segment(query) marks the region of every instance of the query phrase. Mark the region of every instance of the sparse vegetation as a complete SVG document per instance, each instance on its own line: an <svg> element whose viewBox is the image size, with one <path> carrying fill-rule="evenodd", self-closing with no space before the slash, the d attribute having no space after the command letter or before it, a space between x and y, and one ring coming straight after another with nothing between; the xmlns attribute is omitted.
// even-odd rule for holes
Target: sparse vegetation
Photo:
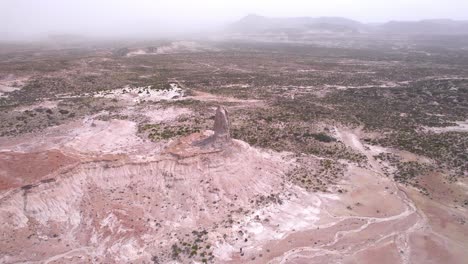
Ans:
<svg viewBox="0 0 468 264"><path fill-rule="evenodd" d="M13 262L42 261L77 247L112 246L112 253L93 254L78 260L79 254L89 252L84 248L67 256L71 262L219 263L214 254L224 250L237 262L267 262L278 256L277 249L287 242L287 249L300 245L346 252L346 256L356 253L344 243L356 240L359 250L379 239L371 236L375 226L390 220L399 231L409 218L425 233L427 220L420 221L426 206L442 211L448 206L447 215L440 221L433 221L434 213L426 214L432 225L448 222L450 228L433 228L438 232L452 231L466 224L462 210L468 203L464 196L464 182L453 183L468 176L468 132L460 124L468 119L468 59L464 38L446 48L447 39L432 38L430 44L396 36L390 41L374 41L365 37L338 41L334 47L324 47L317 38L313 44L235 41L220 41L209 44L216 49L193 52L158 53L160 45L172 45L170 41L131 44L123 43L54 48L21 46L5 48L8 52L0 52L0 85L7 79L19 79L7 87L16 89L0 94L0 136L7 146L3 147L1 167L17 166L18 176L7 171L2 179L2 187L11 184L11 192L5 187L5 237L0 253ZM237 141L199 153L196 144L183 143L202 134L182 138L212 128L215 108L220 104L228 108L232 138L250 143L251 148ZM162 94L176 85L184 89L184 96L170 94L164 99L144 99L144 94ZM54 208L77 210L53 214L43 209L49 194ZM443 175L442 192L429 186L431 177ZM407 206L412 196L422 197L423 205ZM368 226L364 239L354 234L362 226ZM116 257L131 251L135 261ZM322 235L333 229L346 232L333 236ZM356 178L370 181L377 179L377 183L355 182ZM184 156L169 152L180 147ZM337 249L327 237L340 242ZM433 243L432 233L425 237L428 243ZM35 255L32 259L23 258L31 252ZM132 56L137 51L151 54ZM294 32L289 32L287 39L294 39ZM68 191L79 194L71 199ZM51 251L43 253L43 249L50 245ZM63 156L50 152L56 148ZM133 94L128 88L139 87ZM18 227L18 220L28 228ZM46 219L49 225L40 224Z"/></svg>
<svg viewBox="0 0 468 264"><path fill-rule="evenodd" d="M140 127L139 132L143 132L148 133L149 138L154 141L167 140L176 137L183 136L194 133L200 132L200 128L196 127L174 126L169 126L157 124L153 125L147 124Z"/></svg>

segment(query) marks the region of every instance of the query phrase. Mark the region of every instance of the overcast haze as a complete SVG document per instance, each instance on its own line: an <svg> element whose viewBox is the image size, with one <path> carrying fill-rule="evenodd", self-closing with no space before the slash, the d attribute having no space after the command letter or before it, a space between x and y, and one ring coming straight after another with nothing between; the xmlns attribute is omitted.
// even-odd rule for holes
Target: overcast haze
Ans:
<svg viewBox="0 0 468 264"><path fill-rule="evenodd" d="M126 35L133 36L162 32L166 33L171 32L177 33L202 31L212 29L219 28L248 14L256 14L265 16L280 17L308 16L312 17L327 16L337 16L349 18L364 22L383 22L391 20L415 20L437 18L447 18L459 20L468 20L468 0L390 0L386 1L370 0L342 0L310 1L290 0L286 1L276 0L231 0L227 1L213 0L200 0L196 1L182 0L163 1L159 0L51 0L0 0L0 39L10 39L43 36L49 34L80 34L96 36L122 36Z"/></svg>

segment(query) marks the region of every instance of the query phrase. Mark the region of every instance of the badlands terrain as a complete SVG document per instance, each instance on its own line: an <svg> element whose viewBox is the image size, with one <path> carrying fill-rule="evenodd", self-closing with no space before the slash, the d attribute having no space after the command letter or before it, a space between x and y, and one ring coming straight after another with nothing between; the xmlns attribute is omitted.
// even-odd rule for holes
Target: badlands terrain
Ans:
<svg viewBox="0 0 468 264"><path fill-rule="evenodd" d="M0 46L0 241L0 263L350 263L468 263L468 37L423 37L373 36L349 38L327 36L319 39L269 42L240 39L202 41L192 40L129 42L44 43Z"/></svg>

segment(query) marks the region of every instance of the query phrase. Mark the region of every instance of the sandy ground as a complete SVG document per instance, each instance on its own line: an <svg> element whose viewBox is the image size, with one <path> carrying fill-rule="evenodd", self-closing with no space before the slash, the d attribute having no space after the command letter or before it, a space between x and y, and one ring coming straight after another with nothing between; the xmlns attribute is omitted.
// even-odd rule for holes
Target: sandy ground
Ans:
<svg viewBox="0 0 468 264"><path fill-rule="evenodd" d="M3 97L8 97L8 93L18 90L20 90L23 85L24 87L25 81L29 78L23 77L17 77L13 75L7 75L7 76L0 77L0 98Z"/></svg>
<svg viewBox="0 0 468 264"><path fill-rule="evenodd" d="M196 52L211 51L216 51L217 49L210 47L204 45L196 42L190 41L176 41L169 44L158 47L153 51L149 51L145 49L137 49L130 52L126 55L129 57L145 55L161 55L166 54L185 53L189 52L190 53Z"/></svg>
<svg viewBox="0 0 468 264"><path fill-rule="evenodd" d="M182 97L184 91L175 84L171 84L171 88L167 90L158 90L152 89L152 86L142 87L131 87L127 86L123 88L106 91L102 91L95 94L94 93L94 97L108 98L127 102L138 103L144 101L154 101L167 100Z"/></svg>
<svg viewBox="0 0 468 264"><path fill-rule="evenodd" d="M439 127L424 127L425 130L437 133L452 132L468 132L468 120L464 120L466 121L458 121L455 126Z"/></svg>
<svg viewBox="0 0 468 264"><path fill-rule="evenodd" d="M345 176L337 185L344 192L336 193L309 192L284 180L285 174L296 163L291 154L256 149L236 139L226 146L214 149L195 148L194 143L212 134L208 131L166 142L152 142L138 137L136 123L129 120L111 119L103 122L96 115L56 127L49 128L38 134L28 134L14 138L0 138L0 234L0 263L148 263L159 252L169 251L172 245L195 230L208 230L207 240L210 244L214 263L467 263L468 229L465 223L468 212L462 207L457 207L453 200L467 199L468 182L446 183L440 175L428 175L422 184L432 189L434 196L429 198L412 188L399 185L384 175L384 165L373 158L377 153L393 151L363 144L360 139L363 135L360 130L335 127L335 134L338 139L368 158L368 164L363 166L346 162ZM152 122L169 122L182 115L190 116L190 111L183 108L161 108L150 106L145 114ZM208 94L196 94L202 100L223 100ZM183 255L181 263L196 263ZM246 105L261 103L256 101L244 101ZM128 108L124 114L131 114L133 108Z"/></svg>

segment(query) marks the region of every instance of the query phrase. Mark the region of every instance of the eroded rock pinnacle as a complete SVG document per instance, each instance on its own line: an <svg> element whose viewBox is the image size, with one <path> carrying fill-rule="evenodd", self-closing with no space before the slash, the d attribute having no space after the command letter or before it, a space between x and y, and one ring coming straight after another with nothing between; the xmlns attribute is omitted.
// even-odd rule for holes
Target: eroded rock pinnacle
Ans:
<svg viewBox="0 0 468 264"><path fill-rule="evenodd" d="M229 118L227 110L223 107L222 106L218 106L217 110L216 110L214 126L213 131L214 129L214 137L221 138L229 139L230 137L230 125Z"/></svg>
<svg viewBox="0 0 468 264"><path fill-rule="evenodd" d="M226 109L222 106L218 106L215 116L215 120L213 130L214 130L214 134L203 140L197 142L196 141L194 145L205 147L212 147L219 148L225 146L225 143L231 142L230 133L230 125L228 113Z"/></svg>

